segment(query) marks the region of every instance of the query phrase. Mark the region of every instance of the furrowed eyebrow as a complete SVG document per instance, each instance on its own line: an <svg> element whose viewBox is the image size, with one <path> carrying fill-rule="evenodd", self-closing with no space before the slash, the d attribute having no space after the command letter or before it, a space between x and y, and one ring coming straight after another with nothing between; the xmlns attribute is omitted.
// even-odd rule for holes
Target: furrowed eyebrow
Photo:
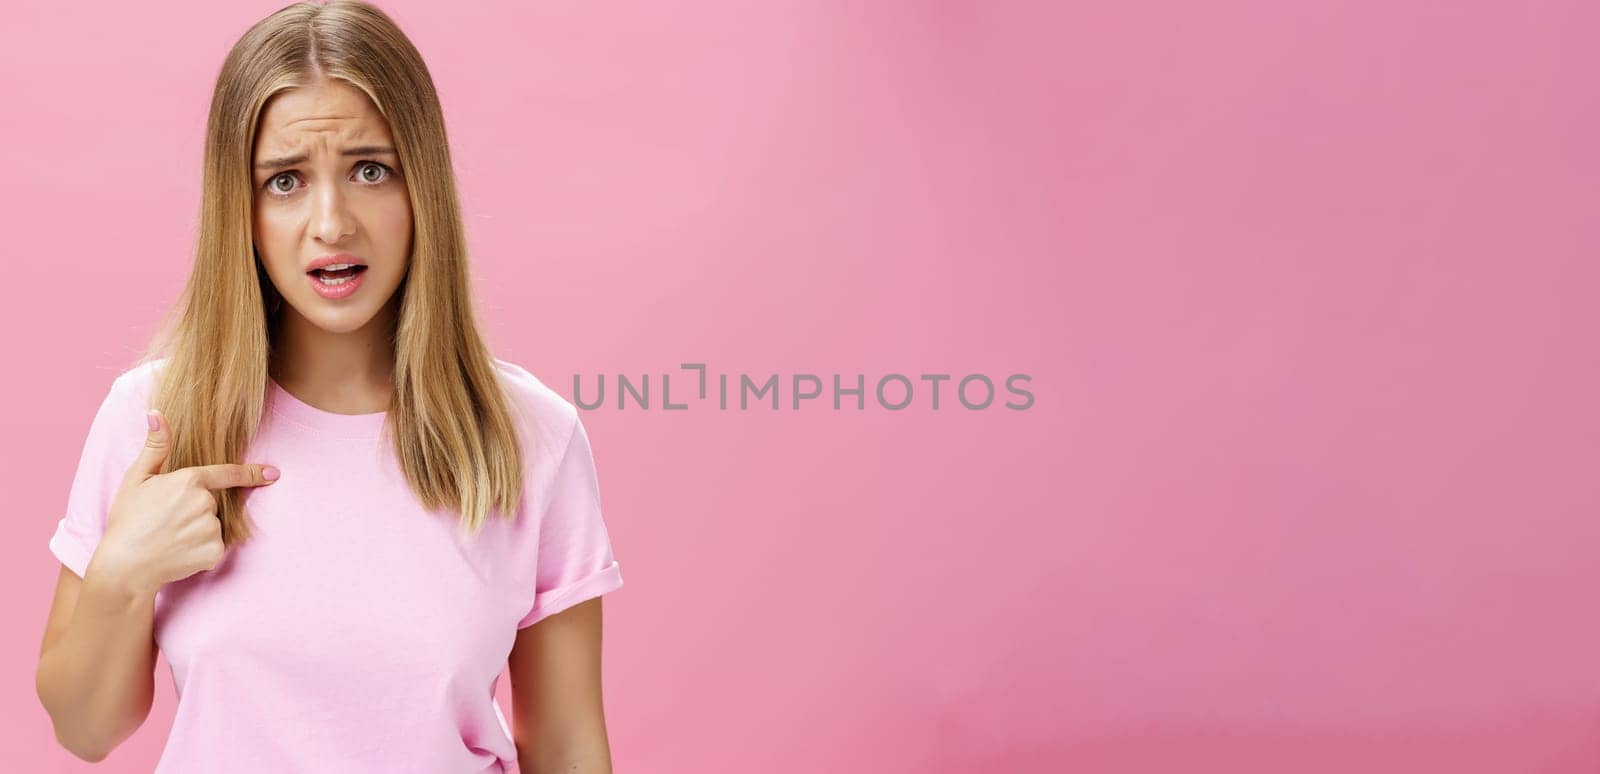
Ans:
<svg viewBox="0 0 1600 774"><path fill-rule="evenodd" d="M256 164L256 170L269 170L285 168L309 161L309 155L301 154L295 156L264 160ZM359 146L348 148L342 151L341 155L346 157L355 156L380 155L397 155L392 147L384 146Z"/></svg>

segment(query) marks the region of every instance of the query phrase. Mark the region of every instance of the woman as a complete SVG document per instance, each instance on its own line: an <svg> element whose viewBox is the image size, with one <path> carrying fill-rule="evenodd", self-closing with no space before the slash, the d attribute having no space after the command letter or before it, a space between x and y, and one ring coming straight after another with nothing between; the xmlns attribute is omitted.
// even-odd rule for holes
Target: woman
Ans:
<svg viewBox="0 0 1600 774"><path fill-rule="evenodd" d="M83 759L99 761L136 730L150 711L156 651L166 654L180 698L157 772L431 772L611 771L601 697L601 595L623 585L602 518L590 445L575 408L521 367L490 356L471 313L462 224L439 101L419 53L385 14L358 1L286 7L252 27L231 50L218 77L208 120L200 232L195 264L171 324L140 363L116 378L94 418L51 549L63 564L41 652L36 686L61 744ZM509 665L515 731L492 699L496 677Z"/></svg>

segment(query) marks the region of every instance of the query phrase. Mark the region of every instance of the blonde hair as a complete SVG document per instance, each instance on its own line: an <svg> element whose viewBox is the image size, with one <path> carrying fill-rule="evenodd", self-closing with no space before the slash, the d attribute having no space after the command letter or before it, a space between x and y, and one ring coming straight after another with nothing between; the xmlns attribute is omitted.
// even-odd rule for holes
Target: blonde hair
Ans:
<svg viewBox="0 0 1600 774"><path fill-rule="evenodd" d="M522 496L522 455L513 404L504 391L471 307L464 229L441 108L430 74L416 48L384 12L359 0L335 0L324 5L306 2L287 6L253 25L230 50L218 74L207 123L200 216L194 266L183 290L140 362L168 357L152 402L168 418L173 443L162 472L217 462L240 462L265 412L274 321L282 301L254 254L251 164L259 119L269 97L328 77L345 80L366 93L389 124L407 183L413 217L412 251L407 274L396 291L394 391L384 428L411 488L425 508L457 510L462 530L475 533L495 510L512 519ZM224 542L230 547L251 537L241 488L216 491Z"/></svg>

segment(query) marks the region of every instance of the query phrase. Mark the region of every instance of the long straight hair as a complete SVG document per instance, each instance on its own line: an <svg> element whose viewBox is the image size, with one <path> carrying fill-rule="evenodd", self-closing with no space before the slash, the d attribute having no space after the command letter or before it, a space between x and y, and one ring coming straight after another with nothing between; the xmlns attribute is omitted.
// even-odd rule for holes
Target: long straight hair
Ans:
<svg viewBox="0 0 1600 774"><path fill-rule="evenodd" d="M411 488L425 509L458 513L462 531L476 533L495 511L512 519L523 494L522 455L514 405L498 380L496 364L477 325L471 304L464 229L442 112L430 74L414 45L384 12L358 0L288 5L252 26L228 53L217 78L207 121L200 217L194 266L185 286L140 362L167 357L152 404L168 418L172 447L161 472L217 462L241 462L265 411L275 324L284 303L259 262L253 239L253 188L250 169L261 112L272 95L328 77L342 79L364 91L388 122L406 179L413 216L413 245L407 273L395 293L394 389L384 428ZM215 492L225 546L235 545L251 537L242 487Z"/></svg>

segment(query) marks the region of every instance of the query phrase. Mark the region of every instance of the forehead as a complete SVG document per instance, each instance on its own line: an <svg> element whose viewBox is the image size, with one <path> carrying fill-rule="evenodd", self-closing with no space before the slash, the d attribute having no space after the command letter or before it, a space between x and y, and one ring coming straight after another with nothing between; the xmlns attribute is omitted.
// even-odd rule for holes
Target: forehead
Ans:
<svg viewBox="0 0 1600 774"><path fill-rule="evenodd" d="M293 88L274 95L267 103L262 114L257 145L257 154L281 150L292 150L308 140L331 136L349 140L389 141L390 136L387 122L367 95L357 87L339 79L327 79L310 86Z"/></svg>

